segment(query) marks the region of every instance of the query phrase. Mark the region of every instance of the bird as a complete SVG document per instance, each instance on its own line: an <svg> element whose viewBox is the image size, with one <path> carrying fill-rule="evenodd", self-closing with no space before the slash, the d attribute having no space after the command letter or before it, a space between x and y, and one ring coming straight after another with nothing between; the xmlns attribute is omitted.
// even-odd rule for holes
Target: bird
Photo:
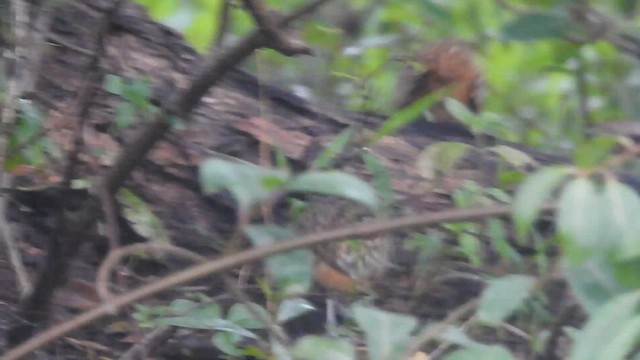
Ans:
<svg viewBox="0 0 640 360"><path fill-rule="evenodd" d="M446 87L450 87L445 96L450 97L460 102L473 112L480 112L484 104L486 95L486 84L482 68L478 62L476 53L470 43L459 40L446 40L429 44L412 59L398 78L396 89L395 109L403 109L430 94ZM433 120L438 123L459 123L457 119L447 111L442 103L438 103L429 110Z"/></svg>
<svg viewBox="0 0 640 360"><path fill-rule="evenodd" d="M315 280L324 288L339 294L354 294L365 291L370 291L372 282L381 277L392 264L392 257L393 249L388 235L381 235L365 241L358 239L348 239L344 241L318 246L313 249L316 255ZM375 214L367 207L351 200L331 196L309 195L306 201L307 205L302 215L298 221L298 231L304 234L320 232L344 226L352 225L362 221L376 219Z"/></svg>

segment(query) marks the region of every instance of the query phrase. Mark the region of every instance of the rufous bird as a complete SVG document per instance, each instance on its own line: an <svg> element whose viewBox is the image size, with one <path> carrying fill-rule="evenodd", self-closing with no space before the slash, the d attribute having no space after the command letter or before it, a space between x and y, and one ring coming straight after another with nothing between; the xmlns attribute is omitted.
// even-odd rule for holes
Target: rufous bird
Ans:
<svg viewBox="0 0 640 360"><path fill-rule="evenodd" d="M448 87L445 93L445 97L450 97L462 103L473 112L479 112L484 104L486 88L482 69L478 62L476 53L470 44L457 40L449 40L428 45L415 57L411 60L407 67L398 80L395 105L396 109L402 109L427 96L438 90ZM429 110L435 122L444 123L459 122L452 115L448 113L443 105L439 102Z"/></svg>

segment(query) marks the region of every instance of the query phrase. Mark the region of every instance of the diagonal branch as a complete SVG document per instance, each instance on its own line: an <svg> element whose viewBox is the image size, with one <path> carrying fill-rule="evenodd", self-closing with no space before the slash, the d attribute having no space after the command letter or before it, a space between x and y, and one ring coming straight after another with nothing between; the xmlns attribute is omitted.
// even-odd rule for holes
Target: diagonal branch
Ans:
<svg viewBox="0 0 640 360"><path fill-rule="evenodd" d="M427 226L448 222L457 222L472 221L492 217L502 217L511 215L513 209L509 206L503 205L473 209L455 210L415 215L382 222L370 222L309 235L276 244L272 246L255 248L196 265L117 297L60 325L51 328L30 339L4 354L4 360L16 360L65 335L70 332L81 328L128 305L179 285L208 276L221 273L236 267L263 259L278 254L302 248L315 246L352 237L365 239L383 232ZM118 262L122 251L126 251L126 246L110 253L103 263L101 269L111 269L114 262ZM109 275L100 270L98 280L104 282ZM555 205L547 205L542 208L546 213L555 209Z"/></svg>

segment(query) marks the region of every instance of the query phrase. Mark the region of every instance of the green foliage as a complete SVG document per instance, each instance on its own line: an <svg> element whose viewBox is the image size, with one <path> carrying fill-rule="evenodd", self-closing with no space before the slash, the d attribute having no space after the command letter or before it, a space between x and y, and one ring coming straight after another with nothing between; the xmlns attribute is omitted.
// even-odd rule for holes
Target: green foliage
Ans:
<svg viewBox="0 0 640 360"><path fill-rule="evenodd" d="M452 142L438 142L426 147L419 156L417 162L417 167L419 174L427 179L435 179L440 175L449 173L468 153L472 148L472 146L464 143Z"/></svg>
<svg viewBox="0 0 640 360"><path fill-rule="evenodd" d="M60 160L62 157L60 150L50 138L45 136L45 119L42 113L34 103L28 100L20 100L18 104L19 112L15 128L9 139L9 155L6 165L7 170L13 170L22 165L28 165L36 168L40 168L48 164L49 160Z"/></svg>
<svg viewBox="0 0 640 360"><path fill-rule="evenodd" d="M112 94L120 96L125 101L118 104L116 108L115 124L117 130L126 129L137 123L146 121L158 112L158 108L151 103L151 85L148 81L140 80L136 80L124 81L121 77L112 75L106 75L104 81L103 88Z"/></svg>
<svg viewBox="0 0 640 360"><path fill-rule="evenodd" d="M570 28L566 25L570 23L570 18L564 9L557 10L535 11L521 15L513 21L506 24L501 32L508 38L515 40L521 40L528 41L562 37Z"/></svg>
<svg viewBox="0 0 640 360"><path fill-rule="evenodd" d="M484 291L480 300L480 304L477 311L477 315L481 321L493 325L497 325L504 321L517 310L528 296L535 282L535 278L529 276L519 275L511 275L498 279L492 280Z"/></svg>
<svg viewBox="0 0 640 360"><path fill-rule="evenodd" d="M640 315L637 310L640 297L640 292L635 292L616 297L599 308L590 319L584 329L578 332L573 350L569 359L574 360L585 360L606 358L614 360L627 358L627 353L631 351L640 333Z"/></svg>
<svg viewBox="0 0 640 360"><path fill-rule="evenodd" d="M298 359L305 360L348 360L355 359L356 354L353 345L343 340L333 339L317 336L307 336L298 341L294 346L291 353Z"/></svg>
<svg viewBox="0 0 640 360"><path fill-rule="evenodd" d="M145 306L137 305L134 317L142 327L167 326L172 326L196 330L207 330L213 332L212 343L226 354L236 356L252 354L257 355L251 346L242 345L242 341L246 339L258 339L263 336L260 331L264 329L264 324L254 317L253 313L259 313L264 319L272 319L271 314L263 307L254 303L243 304L239 303L233 305L225 312L221 306L207 298L200 295L196 300L180 299L174 300L169 306ZM278 323L294 318L314 309L311 305L303 299L292 298L282 302L277 310L279 316Z"/></svg>
<svg viewBox="0 0 640 360"><path fill-rule="evenodd" d="M121 189L118 193L116 197L122 211L123 217L128 220L132 227L138 234L151 241L160 243L171 244L170 236L161 219L156 216L148 205L143 200L128 189Z"/></svg>
<svg viewBox="0 0 640 360"><path fill-rule="evenodd" d="M308 249L300 249L285 254L269 257L266 262L267 269L275 282L282 290L285 295L305 293L309 290L312 284L313 274L313 253ZM245 232L255 247L274 245L277 241L285 241L294 235L290 230L278 227L274 225L252 225L245 228Z"/></svg>
<svg viewBox="0 0 640 360"><path fill-rule="evenodd" d="M410 316L392 313L373 308L355 305L353 309L355 319L365 333L369 358L373 360L394 359L401 358L402 355L406 353L410 338L411 333L415 330L417 323L416 319Z"/></svg>

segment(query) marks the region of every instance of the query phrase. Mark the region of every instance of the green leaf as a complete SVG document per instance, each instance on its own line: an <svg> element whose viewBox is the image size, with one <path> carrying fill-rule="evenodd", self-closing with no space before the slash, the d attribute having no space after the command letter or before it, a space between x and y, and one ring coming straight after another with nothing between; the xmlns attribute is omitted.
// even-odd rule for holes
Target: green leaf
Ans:
<svg viewBox="0 0 640 360"><path fill-rule="evenodd" d="M470 263L475 267L482 267L482 255L481 257L482 250L481 243L477 236L468 232L464 232L459 235L457 239L459 244L459 248L462 253L468 258Z"/></svg>
<svg viewBox="0 0 640 360"><path fill-rule="evenodd" d="M288 183L287 187L290 191L294 191L306 193L313 193L336 196L355 201L367 206L372 209L376 209L378 205L379 200L375 190L368 184L364 181L352 175L343 172L335 171L310 171L297 176Z"/></svg>
<svg viewBox="0 0 640 360"><path fill-rule="evenodd" d="M241 337L244 337L256 339L259 337L256 334L233 322L223 319L217 319L212 322L212 329L215 330L227 332L236 334Z"/></svg>
<svg viewBox="0 0 640 360"><path fill-rule="evenodd" d="M417 160L417 169L419 174L427 179L435 179L438 174L446 174L457 165L460 160L472 149L472 146L468 144L456 142L437 142L437 143L430 145L421 152Z"/></svg>
<svg viewBox="0 0 640 360"><path fill-rule="evenodd" d="M601 305L615 297L629 290L620 283L617 278L614 270L604 256L590 257L588 260L578 265L567 262L563 264L564 275L577 299L581 305L588 313L592 313L598 309Z"/></svg>
<svg viewBox="0 0 640 360"><path fill-rule="evenodd" d="M115 95L122 96L124 85L123 79L118 76L109 74L105 76L104 81L103 88L107 91Z"/></svg>
<svg viewBox="0 0 640 360"><path fill-rule="evenodd" d="M332 164L336 158L344 149L346 145L350 142L352 138L354 133L354 129L350 127L341 132L327 147L313 163L311 168L319 170L323 169L330 168Z"/></svg>
<svg viewBox="0 0 640 360"><path fill-rule="evenodd" d="M238 203L241 210L246 211L255 205L267 199L277 190L282 186L289 177L288 173L284 171L275 169L266 169L251 164L234 162L218 159L208 159L200 165L200 181L204 193L210 195L222 190L228 190Z"/></svg>
<svg viewBox="0 0 640 360"><path fill-rule="evenodd" d="M569 167L546 167L527 178L517 191L513 202L515 222L518 236L522 237L527 234L533 223L536 219L542 207L549 197L554 189L569 175L571 171Z"/></svg>
<svg viewBox="0 0 640 360"><path fill-rule="evenodd" d="M600 136L579 145L575 152L575 164L581 168L590 168L599 165L610 157L611 153L618 144L618 140L612 136Z"/></svg>
<svg viewBox="0 0 640 360"><path fill-rule="evenodd" d="M423 113L442 99L450 89L448 87L434 92L407 107L397 111L377 130L374 136L370 139L370 144L372 144L384 137L395 133L403 128L416 121L421 120Z"/></svg>
<svg viewBox="0 0 640 360"><path fill-rule="evenodd" d="M612 249L612 244L601 241L606 238L606 220L609 209L605 208L606 204L601 193L592 180L586 177L578 177L567 184L560 195L556 219L557 219L558 233L579 251L575 252L570 247L566 247L567 256L576 259L582 256L585 251L590 253L595 250Z"/></svg>
<svg viewBox="0 0 640 360"><path fill-rule="evenodd" d="M160 218L156 216L151 208L147 203L131 191L127 189L122 189L118 191L116 198L121 207L123 216L130 224L133 229L141 236L150 241L167 244L172 244L169 232Z"/></svg>
<svg viewBox="0 0 640 360"><path fill-rule="evenodd" d="M517 360L510 351L501 346L482 346L472 348L457 350L443 357L443 360Z"/></svg>
<svg viewBox="0 0 640 360"><path fill-rule="evenodd" d="M307 249L299 249L283 254L272 256L266 260L267 270L273 279L286 295L293 295L307 292L311 287L313 279L313 253ZM251 241L253 245L259 247L272 245L280 241L285 241L291 238L293 234L291 230L272 225L253 225L245 227L245 232Z"/></svg>
<svg viewBox="0 0 640 360"><path fill-rule="evenodd" d="M535 281L533 277L521 275L511 275L500 278L491 280L488 286L483 292L477 312L479 320L491 325L497 325L503 322L517 310L529 296Z"/></svg>
<svg viewBox="0 0 640 360"><path fill-rule="evenodd" d="M515 20L505 25L502 30L502 33L509 38L514 40L527 41L538 40L547 38L560 37L570 29L571 20L568 14L562 11L541 11L531 12L520 16Z"/></svg>
<svg viewBox="0 0 640 360"><path fill-rule="evenodd" d="M523 169L529 166L536 166L538 165L537 161L528 154L524 152L509 146L503 145L498 145L487 148L489 151L494 153L504 160L510 165L518 169Z"/></svg>
<svg viewBox="0 0 640 360"><path fill-rule="evenodd" d="M406 351L411 339L411 334L416 327L417 323L416 319L410 316L383 311L375 308L354 305L352 309L356 321L361 329L365 332L367 343L367 347L370 359L374 360L393 359L400 359Z"/></svg>
<svg viewBox="0 0 640 360"><path fill-rule="evenodd" d="M347 341L318 336L305 336L294 345L291 352L296 359L307 360L351 360L356 359L356 352L353 346Z"/></svg>
<svg viewBox="0 0 640 360"><path fill-rule="evenodd" d="M193 301L185 299L177 299L172 301L169 307L171 311L175 314L184 314L189 312L197 308L198 304ZM220 310L218 305L213 304L212 308L217 309L217 313L215 318L220 318Z"/></svg>
<svg viewBox="0 0 640 360"><path fill-rule="evenodd" d="M220 350L226 354L238 357L244 355L244 351L237 347L237 343L243 338L236 334L228 332L219 332L214 334L212 338L212 343Z"/></svg>
<svg viewBox="0 0 640 360"><path fill-rule="evenodd" d="M278 323L284 323L292 319L311 311L316 310L315 306L308 301L302 298L289 298L291 299L286 299L279 305L277 314L276 318Z"/></svg>
<svg viewBox="0 0 640 360"><path fill-rule="evenodd" d="M116 128L120 130L125 129L131 126L134 122L136 115L136 109L129 103L119 103L116 108L116 114L115 118Z"/></svg>
<svg viewBox="0 0 640 360"><path fill-rule="evenodd" d="M615 180L608 179L605 183L603 194L604 201L607 206L605 209L606 221L609 237L600 241L609 241L616 244L620 259L629 259L638 257L640 254L640 222L637 217L640 212L640 198L637 193L630 187Z"/></svg>
<svg viewBox="0 0 640 360"><path fill-rule="evenodd" d="M463 104L459 101L455 99L448 97L450 98L445 98L443 102L447 111L455 118L465 124L471 126L475 126L481 116L472 112Z"/></svg>
<svg viewBox="0 0 640 360"><path fill-rule="evenodd" d="M244 328L251 329L260 329L264 328L264 324L254 317L245 304L239 303L235 304L231 307L227 316L227 320L236 324ZM263 307L259 305L254 303L250 303L249 306L251 306L254 311L261 314L265 318L270 319L271 315Z"/></svg>
<svg viewBox="0 0 640 360"><path fill-rule="evenodd" d="M640 334L640 317L638 313L638 304L640 300L640 292L634 292L616 297L599 308L591 317L586 325L576 336L574 345L569 360L594 360L605 359L609 360L624 359L627 352L631 350Z"/></svg>

